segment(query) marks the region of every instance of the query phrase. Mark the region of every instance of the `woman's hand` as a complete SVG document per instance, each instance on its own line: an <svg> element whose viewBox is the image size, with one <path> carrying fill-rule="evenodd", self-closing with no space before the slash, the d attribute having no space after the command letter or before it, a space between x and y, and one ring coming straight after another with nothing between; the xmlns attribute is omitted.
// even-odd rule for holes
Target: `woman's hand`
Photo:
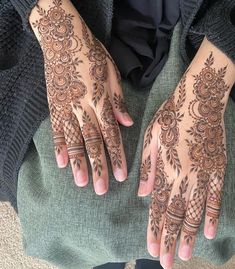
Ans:
<svg viewBox="0 0 235 269"><path fill-rule="evenodd" d="M111 57L105 48L92 34L79 14L68 0L40 0L30 15L30 22L43 51L45 66L45 75L47 87L47 93L51 119L56 158L59 167L66 167L69 158L76 184L81 187L88 184L88 174L84 148L86 148L92 168L96 194L104 194L108 189L108 172L103 141L103 139L108 150L115 178L119 181L125 180L127 176L126 161L118 122L129 127L133 122L126 110L123 99L123 95L120 83L120 75Z"/></svg>
<svg viewBox="0 0 235 269"><path fill-rule="evenodd" d="M147 243L149 252L153 256L160 256L160 262L165 269L172 268L177 238L180 232L180 244L178 254L181 259L187 260L191 257L196 234L205 208L205 217L204 234L209 240L215 237L221 205L222 188L224 183L224 178L226 167L226 148L224 118L224 113L230 90L235 80L235 66L222 52L205 39L193 61L179 83L176 89L155 114L146 131L144 142L140 177L139 196L144 196L152 193L149 215L149 223L147 231Z"/></svg>

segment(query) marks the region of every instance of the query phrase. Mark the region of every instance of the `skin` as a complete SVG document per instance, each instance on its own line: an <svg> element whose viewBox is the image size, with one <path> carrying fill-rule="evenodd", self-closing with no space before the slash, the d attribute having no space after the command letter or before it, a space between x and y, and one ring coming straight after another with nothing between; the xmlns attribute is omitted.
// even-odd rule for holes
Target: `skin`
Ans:
<svg viewBox="0 0 235 269"><path fill-rule="evenodd" d="M185 261L191 258L198 228L205 210L204 234L206 238L213 239L216 235L221 204L221 200L227 161L226 156L226 141L224 121L224 114L230 91L235 81L235 66L228 57L205 38L195 57L186 71L175 90L156 112L145 133L142 158L142 163L140 169L140 184L138 192L139 197L151 194L151 201L149 213L149 222L147 230L147 245L149 253L155 257L159 256L161 265L166 269L172 268L178 237L179 241L178 257Z"/></svg>
<svg viewBox="0 0 235 269"><path fill-rule="evenodd" d="M127 177L127 165L120 131L118 122L125 126L131 126L133 122L125 107L122 90L120 83L120 74L113 60L105 48L93 35L77 11L69 0L40 0L37 5L32 11L29 19L33 30L41 46L44 57L48 101L50 112L55 152L58 167L65 168L70 160L75 182L80 188L88 185L88 167L84 152L87 152L92 169L94 187L97 194L102 195L108 191L108 175L107 162L104 149L106 144L115 177L118 181L124 181Z"/></svg>

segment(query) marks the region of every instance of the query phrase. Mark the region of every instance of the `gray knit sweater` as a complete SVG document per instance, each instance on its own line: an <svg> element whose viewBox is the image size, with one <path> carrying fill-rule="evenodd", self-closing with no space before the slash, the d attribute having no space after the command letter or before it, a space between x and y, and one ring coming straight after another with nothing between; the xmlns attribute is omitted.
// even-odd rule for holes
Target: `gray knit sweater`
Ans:
<svg viewBox="0 0 235 269"><path fill-rule="evenodd" d="M16 211L16 189L18 172L29 144L35 132L44 118L49 115L47 101L42 52L28 22L28 18L31 10L38 0L0 0L0 152L1 156L0 161L0 199L10 200ZM181 7L182 21L184 29L182 34L181 47L181 54L185 61L188 63L195 53L203 38L206 35L208 39L230 57L235 63L235 0L181 0ZM90 0L82 1L73 0L74 4L81 14L95 35L108 47L112 26L113 4L112 0Z"/></svg>

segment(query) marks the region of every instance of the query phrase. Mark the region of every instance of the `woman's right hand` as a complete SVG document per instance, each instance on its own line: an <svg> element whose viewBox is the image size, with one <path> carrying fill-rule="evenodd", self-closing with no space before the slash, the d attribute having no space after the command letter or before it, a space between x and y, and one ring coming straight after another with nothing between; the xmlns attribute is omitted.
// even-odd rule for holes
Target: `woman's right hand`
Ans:
<svg viewBox="0 0 235 269"><path fill-rule="evenodd" d="M76 184L81 187L88 184L88 171L84 147L86 150L92 167L93 179L96 193L100 195L105 193L108 189L108 171L103 141L104 140L111 160L114 176L119 182L127 179L127 168L124 150L118 122L125 126L131 126L133 122L124 105L122 89L120 83L120 75L111 57L103 45L94 37L85 23L69 0L39 0L37 6L31 11L30 22L43 51L45 66L45 75L47 87L47 93L51 119L56 158L59 168L66 167L70 158L71 165Z"/></svg>

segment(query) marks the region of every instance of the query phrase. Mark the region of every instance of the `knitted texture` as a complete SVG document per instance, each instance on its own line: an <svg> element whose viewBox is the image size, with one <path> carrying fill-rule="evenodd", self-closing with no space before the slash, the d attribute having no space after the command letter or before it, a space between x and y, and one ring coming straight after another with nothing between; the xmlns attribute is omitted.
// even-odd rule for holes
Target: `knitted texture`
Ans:
<svg viewBox="0 0 235 269"><path fill-rule="evenodd" d="M23 33L20 17L9 1L5 0L0 2L0 99L0 195L3 200L9 198L16 210L16 183L18 171L23 160L24 155L28 147L30 140L42 121L48 114L48 109L43 67L43 58L38 44L34 38Z"/></svg>

